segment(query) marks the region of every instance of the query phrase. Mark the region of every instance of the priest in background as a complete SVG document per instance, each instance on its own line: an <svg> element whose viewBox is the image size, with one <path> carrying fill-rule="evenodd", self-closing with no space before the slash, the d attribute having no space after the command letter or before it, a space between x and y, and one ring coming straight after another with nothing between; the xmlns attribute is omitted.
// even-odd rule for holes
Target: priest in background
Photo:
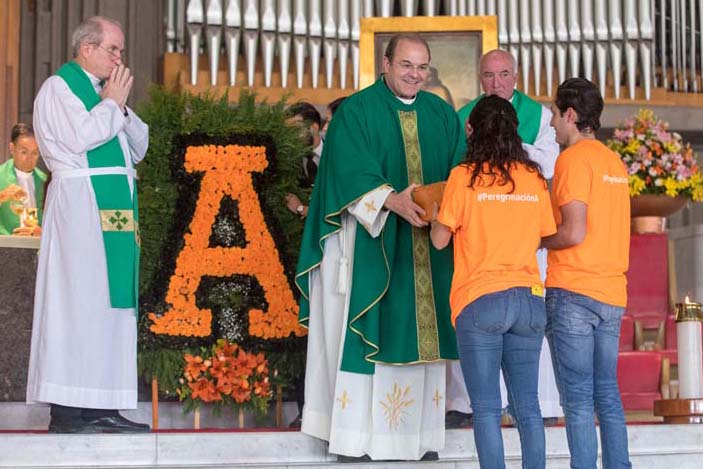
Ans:
<svg viewBox="0 0 703 469"><path fill-rule="evenodd" d="M0 166L0 194L7 194L4 196L0 195L0 235L9 235L13 234L26 235L38 235L41 231L38 225L40 221L44 195L44 186L48 176L36 166L39 156L39 151L32 126L24 123L18 123L11 128L11 141L9 145L9 151L11 158ZM36 209L37 214L34 226L22 226L21 215L12 210L15 205L21 208Z"/></svg>
<svg viewBox="0 0 703 469"><path fill-rule="evenodd" d="M42 403L51 405L50 432L63 433L138 432L150 431L148 426L127 420L117 410L137 408L137 371L136 367L139 252L138 218L135 164L144 158L148 144L148 127L126 105L133 81L132 72L123 64L124 36L119 23L103 17L91 17L81 22L72 35L73 60L65 64L43 84L35 100L34 127L41 154L53 177L48 189L38 264L27 394L28 404Z"/></svg>
<svg viewBox="0 0 703 469"><path fill-rule="evenodd" d="M496 95L511 102L517 113L519 123L518 132L530 159L540 165L542 174L548 181L553 177L555 164L559 151L554 130L550 125L552 114L550 110L515 88L517 81L517 65L513 56L507 51L496 49L485 53L480 59L479 70L481 85L486 95ZM458 362L448 362L447 379L447 428L461 428L471 424L471 411L469 398ZM539 382L539 398L541 410L546 424L555 425L557 418L564 416L559 400L549 347L545 337L540 357ZM471 132L467 118L483 94L457 111L467 133ZM542 282L546 279L547 263L547 254L545 248L537 251L538 264ZM508 406L507 392L501 375L501 390L503 406Z"/></svg>
<svg viewBox="0 0 703 469"><path fill-rule="evenodd" d="M309 328L302 432L329 442L329 452L338 455L340 461L437 459L437 451L444 447L445 359L457 359L456 338L450 321L449 294L453 266L451 250L438 251L430 244L427 223L420 218L426 213L410 197L414 187L447 179L451 168L463 159L462 128L454 110L440 98L421 89L430 71L430 49L420 35L402 34L391 37L383 59L383 75L373 85L349 97L336 113L328 131L303 236L296 278L301 294L300 322Z"/></svg>

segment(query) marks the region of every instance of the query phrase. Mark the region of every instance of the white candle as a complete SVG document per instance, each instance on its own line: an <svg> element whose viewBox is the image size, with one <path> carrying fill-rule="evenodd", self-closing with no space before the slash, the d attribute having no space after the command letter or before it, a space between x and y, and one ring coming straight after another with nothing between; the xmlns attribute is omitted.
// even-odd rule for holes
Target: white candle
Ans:
<svg viewBox="0 0 703 469"><path fill-rule="evenodd" d="M700 320L696 320L687 314L684 314L680 319L677 314L677 320L684 319L677 322L678 360L679 386L679 398L684 399L695 399L703 397L703 356L701 332L701 324ZM686 313L688 309L695 308L695 303L690 303L686 297L686 303L677 305L677 309L683 308L683 313ZM700 305L698 307L700 311Z"/></svg>

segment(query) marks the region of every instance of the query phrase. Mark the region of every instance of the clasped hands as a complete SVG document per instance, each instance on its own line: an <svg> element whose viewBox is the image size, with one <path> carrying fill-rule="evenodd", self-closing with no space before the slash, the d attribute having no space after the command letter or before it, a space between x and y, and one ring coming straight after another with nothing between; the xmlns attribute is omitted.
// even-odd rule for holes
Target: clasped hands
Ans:
<svg viewBox="0 0 703 469"><path fill-rule="evenodd" d="M113 68L113 69L100 94L102 99L113 99L124 113L127 99L131 90L133 79L130 69L121 64Z"/></svg>

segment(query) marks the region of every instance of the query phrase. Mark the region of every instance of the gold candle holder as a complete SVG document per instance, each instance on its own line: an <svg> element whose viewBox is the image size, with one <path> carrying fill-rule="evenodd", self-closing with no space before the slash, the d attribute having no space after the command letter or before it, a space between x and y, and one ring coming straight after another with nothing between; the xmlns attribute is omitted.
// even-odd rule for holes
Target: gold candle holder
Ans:
<svg viewBox="0 0 703 469"><path fill-rule="evenodd" d="M702 307L701 303L693 302L689 302L688 300L684 303L676 303L675 308L676 313L675 318L676 322L697 321L701 322L703 319Z"/></svg>

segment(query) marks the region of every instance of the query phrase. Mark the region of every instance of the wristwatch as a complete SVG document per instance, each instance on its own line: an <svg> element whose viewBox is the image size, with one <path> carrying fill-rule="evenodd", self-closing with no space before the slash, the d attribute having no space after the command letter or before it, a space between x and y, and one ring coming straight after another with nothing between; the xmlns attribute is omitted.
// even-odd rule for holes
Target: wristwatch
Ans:
<svg viewBox="0 0 703 469"><path fill-rule="evenodd" d="M302 216L304 211L304 205L300 204L296 209L297 214Z"/></svg>

